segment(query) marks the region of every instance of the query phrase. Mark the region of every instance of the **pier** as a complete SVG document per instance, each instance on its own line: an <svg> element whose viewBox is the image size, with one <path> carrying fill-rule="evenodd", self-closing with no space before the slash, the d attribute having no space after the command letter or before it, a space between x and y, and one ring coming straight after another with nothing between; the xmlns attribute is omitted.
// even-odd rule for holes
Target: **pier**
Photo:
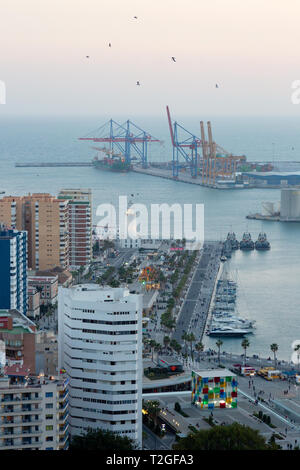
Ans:
<svg viewBox="0 0 300 470"><path fill-rule="evenodd" d="M17 163L16 162L15 167L89 167L93 166L93 162L32 162L30 163Z"/></svg>

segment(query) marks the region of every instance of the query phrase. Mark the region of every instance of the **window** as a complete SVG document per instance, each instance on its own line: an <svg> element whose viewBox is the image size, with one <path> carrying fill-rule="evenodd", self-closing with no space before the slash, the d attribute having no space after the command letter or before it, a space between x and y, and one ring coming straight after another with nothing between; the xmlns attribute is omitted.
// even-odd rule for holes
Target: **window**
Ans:
<svg viewBox="0 0 300 470"><path fill-rule="evenodd" d="M46 441L53 441L53 436L47 436L46 439Z"/></svg>
<svg viewBox="0 0 300 470"><path fill-rule="evenodd" d="M53 404L51 403L47 403L46 406L46 408L53 408Z"/></svg>
<svg viewBox="0 0 300 470"><path fill-rule="evenodd" d="M47 416L46 414L46 420L53 419L53 415L52 414L48 414Z"/></svg>
<svg viewBox="0 0 300 470"><path fill-rule="evenodd" d="M53 425L48 425L45 427L46 431L50 431L53 430Z"/></svg>
<svg viewBox="0 0 300 470"><path fill-rule="evenodd" d="M53 397L53 392L46 392L45 396L46 398Z"/></svg>

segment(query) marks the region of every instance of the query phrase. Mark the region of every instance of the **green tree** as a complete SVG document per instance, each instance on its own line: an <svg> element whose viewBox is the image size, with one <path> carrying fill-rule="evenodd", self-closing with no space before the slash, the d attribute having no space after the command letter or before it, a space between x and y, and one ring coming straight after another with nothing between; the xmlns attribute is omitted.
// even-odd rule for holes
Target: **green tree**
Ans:
<svg viewBox="0 0 300 470"><path fill-rule="evenodd" d="M218 362L220 366L220 349L223 344L223 341L219 339L218 339L216 343L216 345L218 348Z"/></svg>
<svg viewBox="0 0 300 470"><path fill-rule="evenodd" d="M150 418L151 419L152 419L156 426L157 422L157 418L161 410L159 401L157 400L149 400L147 401L143 401L143 408L148 414Z"/></svg>
<svg viewBox="0 0 300 470"><path fill-rule="evenodd" d="M274 360L275 370L277 367L277 360L276 353L278 350L278 345L275 343L274 343L270 345L270 348L274 355Z"/></svg>
<svg viewBox="0 0 300 470"><path fill-rule="evenodd" d="M264 437L256 430L244 425L238 423L234 423L227 426L215 426L208 430L195 431L173 445L173 450L187 450L191 451L206 450L267 450L274 449L274 444L271 445L267 443Z"/></svg>
<svg viewBox="0 0 300 470"><path fill-rule="evenodd" d="M76 435L73 438L70 443L69 450L98 451L107 451L107 449L114 449L114 451L126 451L135 450L137 447L133 440L132 440L127 437L122 437L110 431L105 431L100 429L96 430L89 429L86 434Z"/></svg>
<svg viewBox="0 0 300 470"><path fill-rule="evenodd" d="M250 344L250 342L246 339L244 339L241 344L241 345L244 350L244 367L246 364L246 356L247 358L246 354L247 348L249 348Z"/></svg>

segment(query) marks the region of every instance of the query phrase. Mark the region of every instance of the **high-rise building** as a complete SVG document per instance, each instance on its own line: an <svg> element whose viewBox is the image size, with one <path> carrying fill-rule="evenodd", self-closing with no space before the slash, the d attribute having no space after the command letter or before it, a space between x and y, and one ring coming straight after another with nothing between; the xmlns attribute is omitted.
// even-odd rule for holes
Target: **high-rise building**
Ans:
<svg viewBox="0 0 300 470"><path fill-rule="evenodd" d="M68 428L68 397L67 380L56 377L46 377L41 375L38 377L11 377L0 371L0 399L1 403L0 414L0 450L67 450L69 445Z"/></svg>
<svg viewBox="0 0 300 470"><path fill-rule="evenodd" d="M0 229L0 280L0 309L16 309L26 315L27 309L27 235L25 231L22 231L7 229L2 226Z"/></svg>
<svg viewBox="0 0 300 470"><path fill-rule="evenodd" d="M69 379L69 389L70 395L69 406L70 416L69 420L71 436L86 432L88 428L102 428L133 439L140 445L142 440L142 307L141 296L129 293L129 289L104 287L92 284L87 284L67 288L59 288L58 313L58 356L59 368L64 368Z"/></svg>
<svg viewBox="0 0 300 470"><path fill-rule="evenodd" d="M29 268L34 269L46 270L58 266L66 269L69 265L69 231L68 222L69 218L68 209L68 201L60 200L46 193L38 193L19 197L3 197L0 201L0 222L18 230L26 230L28 233L28 264Z"/></svg>
<svg viewBox="0 0 300 470"><path fill-rule="evenodd" d="M92 224L91 220L92 212L92 197L90 189L65 189L60 191L57 199L63 199L68 201L69 221L69 264L72 269L77 269L81 266L87 265L91 262L92 252Z"/></svg>

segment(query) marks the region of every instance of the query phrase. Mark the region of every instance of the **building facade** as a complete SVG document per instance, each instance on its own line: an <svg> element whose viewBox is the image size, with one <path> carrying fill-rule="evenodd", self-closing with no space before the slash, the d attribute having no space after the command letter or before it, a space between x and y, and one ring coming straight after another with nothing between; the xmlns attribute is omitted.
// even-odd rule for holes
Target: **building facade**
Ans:
<svg viewBox="0 0 300 470"><path fill-rule="evenodd" d="M2 226L0 229L0 280L0 308L5 309L17 309L22 313L26 314L27 310L27 235L25 231L22 231L7 229Z"/></svg>
<svg viewBox="0 0 300 470"><path fill-rule="evenodd" d="M65 368L69 380L70 402L70 433L74 435L86 432L88 428L102 428L133 439L140 445L142 441L142 416L141 412L142 392L142 304L140 295L130 294L128 289L118 288L100 288L97 284L76 285L70 289L59 288L58 315L58 354L59 368Z"/></svg>
<svg viewBox="0 0 300 470"><path fill-rule="evenodd" d="M0 377L0 399L1 403L0 412L0 450L67 450L69 442L68 423L68 397L67 380L53 377L47 378L44 376L28 378L24 377L16 383L13 377L2 374Z"/></svg>
<svg viewBox="0 0 300 470"><path fill-rule="evenodd" d="M57 199L68 200L69 224L69 262L71 269L77 269L90 263L92 258L92 195L90 189L65 189L60 191Z"/></svg>
<svg viewBox="0 0 300 470"><path fill-rule="evenodd" d="M236 377L230 370L225 369L214 370L192 371L192 403L203 409L226 408L237 408L237 382Z"/></svg>
<svg viewBox="0 0 300 470"><path fill-rule="evenodd" d="M46 193L37 193L19 197L3 197L0 201L0 222L18 230L26 230L28 234L28 264L29 268L43 270L50 269L56 266L60 266L67 269L69 265L69 226L68 201L58 199Z"/></svg>
<svg viewBox="0 0 300 470"><path fill-rule="evenodd" d="M0 340L4 341L6 352L6 367L14 369L16 367L24 368L30 375L35 375L35 337L36 327L34 323L23 314L16 310L0 310Z"/></svg>
<svg viewBox="0 0 300 470"><path fill-rule="evenodd" d="M53 305L57 302L58 296L58 276L49 272L34 272L36 273L31 272L28 276L28 285L33 288L37 289L40 295L40 305Z"/></svg>

